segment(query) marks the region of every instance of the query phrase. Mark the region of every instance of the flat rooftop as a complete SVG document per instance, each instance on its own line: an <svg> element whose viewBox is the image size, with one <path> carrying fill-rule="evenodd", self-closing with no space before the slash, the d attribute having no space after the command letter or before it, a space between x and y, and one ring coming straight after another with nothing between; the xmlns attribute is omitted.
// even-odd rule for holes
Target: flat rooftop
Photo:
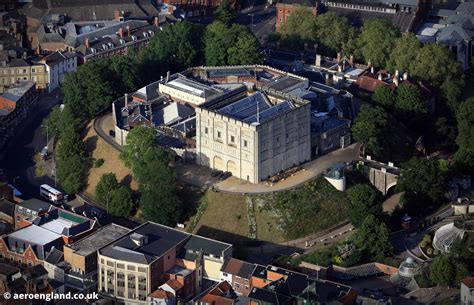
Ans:
<svg viewBox="0 0 474 305"><path fill-rule="evenodd" d="M143 264L147 264L159 257L186 240L191 235L156 223L148 222L130 232L123 237L102 249L100 250L101 254L120 260L129 261ZM132 241L132 235L136 236L140 235L146 237L147 241L141 246L137 245L133 239Z"/></svg>
<svg viewBox="0 0 474 305"><path fill-rule="evenodd" d="M9 238L13 238L18 239L34 244L44 245L56 240L62 238L62 236L54 232L44 228L35 225L31 225L27 227L16 231L8 235Z"/></svg>
<svg viewBox="0 0 474 305"><path fill-rule="evenodd" d="M75 251L73 252L82 256L87 256L110 243L118 239L132 230L112 223L103 227L99 228L96 232L68 246Z"/></svg>
<svg viewBox="0 0 474 305"><path fill-rule="evenodd" d="M35 82L29 81L19 81L21 82L12 85L0 96L11 101L16 102L20 100L23 96L31 87L35 86Z"/></svg>
<svg viewBox="0 0 474 305"><path fill-rule="evenodd" d="M184 77L179 77L164 84L166 85L193 95L205 98L213 96L223 92L211 86L204 84L198 82Z"/></svg>

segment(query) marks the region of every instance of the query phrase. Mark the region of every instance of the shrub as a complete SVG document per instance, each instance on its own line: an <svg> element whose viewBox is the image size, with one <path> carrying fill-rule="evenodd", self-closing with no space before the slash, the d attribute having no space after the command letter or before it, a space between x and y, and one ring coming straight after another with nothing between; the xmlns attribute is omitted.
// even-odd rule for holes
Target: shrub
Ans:
<svg viewBox="0 0 474 305"><path fill-rule="evenodd" d="M104 159L100 158L100 159L95 160L94 165L95 168L97 168L101 167L104 163Z"/></svg>

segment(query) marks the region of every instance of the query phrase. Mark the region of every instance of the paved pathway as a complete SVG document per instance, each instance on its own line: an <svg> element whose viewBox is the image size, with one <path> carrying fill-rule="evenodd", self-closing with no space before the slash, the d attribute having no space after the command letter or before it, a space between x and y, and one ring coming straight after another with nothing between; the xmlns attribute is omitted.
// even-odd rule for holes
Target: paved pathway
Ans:
<svg viewBox="0 0 474 305"><path fill-rule="evenodd" d="M231 193L240 193L251 194L275 192L293 188L313 179L326 171L333 163L350 162L359 159L359 144L355 143L343 149L336 150L320 157L303 165L302 166L304 170L299 172L283 181L280 181L272 186L265 182L254 184L232 177L214 185L215 189L219 191Z"/></svg>

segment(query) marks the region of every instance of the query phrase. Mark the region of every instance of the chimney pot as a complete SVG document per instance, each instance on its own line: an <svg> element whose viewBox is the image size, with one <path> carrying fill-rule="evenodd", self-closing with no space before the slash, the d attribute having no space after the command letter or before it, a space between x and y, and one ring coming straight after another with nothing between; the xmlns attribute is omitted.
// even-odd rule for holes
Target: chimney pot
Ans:
<svg viewBox="0 0 474 305"><path fill-rule="evenodd" d="M382 74L379 74L378 76L378 80L382 80Z"/></svg>
<svg viewBox="0 0 474 305"><path fill-rule="evenodd" d="M90 47L90 45L89 38L86 38L85 41L85 46L88 50Z"/></svg>
<svg viewBox="0 0 474 305"><path fill-rule="evenodd" d="M399 75L399 71L398 68L395 72L395 75L398 76Z"/></svg>
<svg viewBox="0 0 474 305"><path fill-rule="evenodd" d="M340 60L341 62L342 56L341 52L338 52L337 55L337 59L338 63Z"/></svg>
<svg viewBox="0 0 474 305"><path fill-rule="evenodd" d="M408 80L408 74L406 71L403 75L403 80Z"/></svg>
<svg viewBox="0 0 474 305"><path fill-rule="evenodd" d="M154 19L154 25L157 27L159 27L159 19L160 18L156 17Z"/></svg>
<svg viewBox="0 0 474 305"><path fill-rule="evenodd" d="M128 24L126 27L128 37L129 36L131 35L130 31L130 27Z"/></svg>
<svg viewBox="0 0 474 305"><path fill-rule="evenodd" d="M350 55L349 60L349 64L352 66L354 66L354 55Z"/></svg>
<svg viewBox="0 0 474 305"><path fill-rule="evenodd" d="M119 10L114 10L114 21L117 21L117 23L120 19L121 15Z"/></svg>
<svg viewBox="0 0 474 305"><path fill-rule="evenodd" d="M124 99L125 101L125 107L128 108L128 93L125 93Z"/></svg>
<svg viewBox="0 0 474 305"><path fill-rule="evenodd" d="M371 66L371 73L374 74L375 72L374 68L375 67Z"/></svg>

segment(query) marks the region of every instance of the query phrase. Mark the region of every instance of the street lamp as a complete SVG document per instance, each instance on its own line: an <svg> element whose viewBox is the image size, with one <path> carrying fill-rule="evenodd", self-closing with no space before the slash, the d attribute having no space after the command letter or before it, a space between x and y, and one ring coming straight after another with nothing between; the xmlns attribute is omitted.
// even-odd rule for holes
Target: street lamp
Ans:
<svg viewBox="0 0 474 305"><path fill-rule="evenodd" d="M252 14L247 14L252 17L251 26L251 30L253 34L254 30L253 31L254 24L254 13L250 13Z"/></svg>

